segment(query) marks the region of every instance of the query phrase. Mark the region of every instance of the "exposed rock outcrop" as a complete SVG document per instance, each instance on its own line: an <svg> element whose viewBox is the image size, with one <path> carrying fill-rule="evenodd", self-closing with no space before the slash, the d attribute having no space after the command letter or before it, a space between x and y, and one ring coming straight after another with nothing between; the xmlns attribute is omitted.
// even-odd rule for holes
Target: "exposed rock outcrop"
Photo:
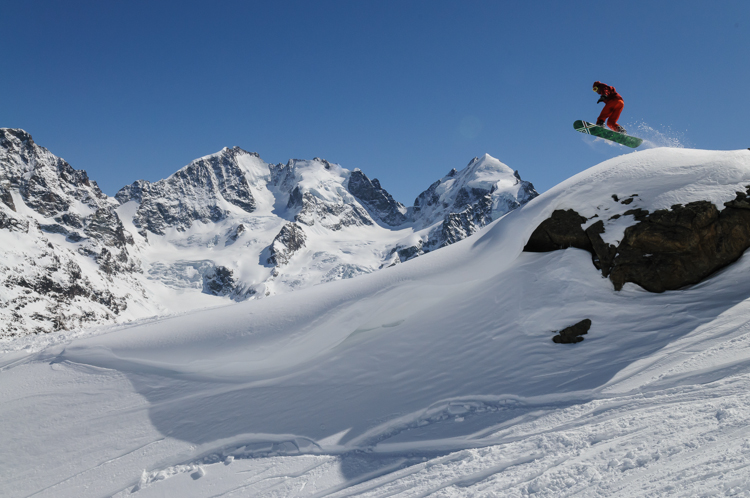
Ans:
<svg viewBox="0 0 750 498"><path fill-rule="evenodd" d="M305 246L306 238L304 232L300 226L293 222L284 225L269 248L270 255L267 259L267 263L274 266L279 266L287 264L294 253Z"/></svg>
<svg viewBox="0 0 750 498"><path fill-rule="evenodd" d="M353 226L366 226L373 225L373 222L366 211L360 205L345 203L334 203L328 202L308 192L301 193L301 199L298 203L293 204L291 207L300 207L299 211L294 218L295 221L309 226L314 226L316 221L326 228L335 231L340 230L344 227ZM294 196L295 202L300 196L295 196L294 192L290 197L290 203Z"/></svg>
<svg viewBox="0 0 750 498"><path fill-rule="evenodd" d="M203 277L203 293L221 296L230 294L235 290L236 283L233 277L233 271L223 266L215 266L207 270Z"/></svg>
<svg viewBox="0 0 750 498"><path fill-rule="evenodd" d="M22 262L17 259L15 265L6 267L4 263L0 263L0 273L4 275L2 285L6 288L0 334L8 336L23 335L31 331L41 333L84 326L88 324L112 320L127 308L128 304L126 297L114 293L104 285L95 283L87 276L69 251L61 251L48 241L40 238L33 256L25 256Z"/></svg>
<svg viewBox="0 0 750 498"><path fill-rule="evenodd" d="M337 231L349 226L371 226L375 224L366 209L348 189L345 185L348 172L339 166L320 158L315 158L310 161L291 159L285 164L270 165L270 181L268 185L287 197L286 207L288 214L295 222L309 226L319 225L330 230Z"/></svg>
<svg viewBox="0 0 750 498"><path fill-rule="evenodd" d="M247 232L246 227L241 223L235 227L231 229L227 235L226 245L229 245L237 241L241 236Z"/></svg>
<svg viewBox="0 0 750 498"><path fill-rule="evenodd" d="M591 251L591 243L582 227L587 219L570 208L569 210L555 210L548 219L544 220L532 233L524 249L529 252L547 252L572 247Z"/></svg>
<svg viewBox="0 0 750 498"><path fill-rule="evenodd" d="M490 196L488 194L477 199L474 204L466 206L463 211L456 213L450 213L446 215L440 229L440 236L430 240L434 243L428 245L431 247L435 246L442 247L452 244L469 236L492 221L491 211L492 207Z"/></svg>
<svg viewBox="0 0 750 498"><path fill-rule="evenodd" d="M553 342L563 344L572 344L580 342L584 340L584 338L580 336L587 335L592 323L590 319L585 319L577 323L562 330L552 338Z"/></svg>
<svg viewBox="0 0 750 498"><path fill-rule="evenodd" d="M403 224L407 221L406 208L400 203L394 200L392 196L382 187L377 179L371 180L357 168L350 175L347 187L350 193L358 199L369 209L372 214L385 224L389 226L398 226Z"/></svg>
<svg viewBox="0 0 750 498"><path fill-rule="evenodd" d="M642 209L629 210L623 214L633 216L637 223L625 229L623 238L617 247L603 242L601 235L604 231L604 222L600 220L583 230L582 226L587 220L572 210L556 211L533 232L525 248L526 251L544 252L573 246L591 252L595 266L602 271L603 276L610 278L616 290L620 290L626 282L636 283L650 292L663 292L695 284L735 261L750 247L750 201L746 192L737 192L735 200L724 203L724 209L719 211L713 203L706 201L691 202L685 205L674 205L668 210L658 210L651 213Z"/></svg>
<svg viewBox="0 0 750 498"><path fill-rule="evenodd" d="M695 284L738 259L750 245L750 206L746 193L738 192L736 199L725 203L725 208L720 212L713 203L704 201L672 206L671 210L660 210L641 217L640 223L626 229L624 239L619 246L610 277L617 290L627 282L633 282L652 292L661 292Z"/></svg>
<svg viewBox="0 0 750 498"><path fill-rule="evenodd" d="M206 223L220 221L227 216L227 204L233 205L251 214L257 206L246 177L239 163L239 158L246 155L258 157L256 153L247 152L238 147L230 149L226 148L219 153L196 160L166 179L153 183L143 180L139 180L117 192L115 198L122 204L132 200L138 202L138 208L133 220L134 225L140 229L163 235L166 229L172 227L180 231L190 228L195 221Z"/></svg>
<svg viewBox="0 0 750 498"><path fill-rule="evenodd" d="M210 262L204 262L204 271L202 275L202 293L218 296L227 296L234 300L239 301L246 299L255 294L255 290L244 285L235 278L233 270L221 265L215 265ZM192 262L195 264L200 262Z"/></svg>

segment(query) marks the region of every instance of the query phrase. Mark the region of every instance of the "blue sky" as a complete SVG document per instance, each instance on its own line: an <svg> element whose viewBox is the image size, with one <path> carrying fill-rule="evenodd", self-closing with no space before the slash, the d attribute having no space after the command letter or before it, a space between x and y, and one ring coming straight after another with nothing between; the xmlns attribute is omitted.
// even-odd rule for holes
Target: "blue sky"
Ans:
<svg viewBox="0 0 750 498"><path fill-rule="evenodd" d="M3 3L0 13L0 39L3 49L0 83L0 127L24 128L38 143L90 175L108 195L139 178L154 181L166 177L195 158L235 145L258 153L268 163L322 157L350 169L359 168L408 206L423 189L455 167L461 169L475 156L489 153L509 165L542 191L599 162L630 150L593 141L571 129L574 119L594 120L602 106L590 88L596 79L615 86L626 100L621 122L636 136L640 124L651 127L641 133L662 146L671 139L704 150L750 148L750 1L617 2L549 1L275 1L271 2L33 1Z"/></svg>

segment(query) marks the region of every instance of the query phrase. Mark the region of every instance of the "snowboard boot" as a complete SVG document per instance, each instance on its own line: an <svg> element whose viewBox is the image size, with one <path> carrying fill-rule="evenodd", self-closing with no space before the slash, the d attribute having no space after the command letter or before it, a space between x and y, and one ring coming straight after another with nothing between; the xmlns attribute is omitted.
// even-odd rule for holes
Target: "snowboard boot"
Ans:
<svg viewBox="0 0 750 498"><path fill-rule="evenodd" d="M617 131L622 134L627 134L626 129L620 125L617 125Z"/></svg>
<svg viewBox="0 0 750 498"><path fill-rule="evenodd" d="M599 126L604 126L605 121L603 120L597 120L596 125Z"/></svg>

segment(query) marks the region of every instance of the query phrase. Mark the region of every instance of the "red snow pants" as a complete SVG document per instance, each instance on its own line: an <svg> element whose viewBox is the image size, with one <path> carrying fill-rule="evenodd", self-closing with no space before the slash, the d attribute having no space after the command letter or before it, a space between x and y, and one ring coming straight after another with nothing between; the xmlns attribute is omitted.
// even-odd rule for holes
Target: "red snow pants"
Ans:
<svg viewBox="0 0 750 498"><path fill-rule="evenodd" d="M598 120L603 121L608 119L607 126L614 131L618 130L617 120L618 120L624 106L624 101L620 100L611 100L606 103L598 119Z"/></svg>

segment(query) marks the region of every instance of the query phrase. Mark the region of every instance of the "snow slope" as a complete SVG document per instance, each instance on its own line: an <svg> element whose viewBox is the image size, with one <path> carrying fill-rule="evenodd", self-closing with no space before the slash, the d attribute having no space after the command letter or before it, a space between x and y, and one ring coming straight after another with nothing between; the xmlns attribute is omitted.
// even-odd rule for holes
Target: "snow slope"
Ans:
<svg viewBox="0 0 750 498"><path fill-rule="evenodd" d="M617 293L593 266L589 253L575 249L545 253L521 252L533 229L556 209L574 209L586 217L638 207L650 210L698 200L711 200L720 208L750 183L750 152L653 149L616 158L584 171L459 243L382 271L270 298L83 333L21 338L9 344L0 359L0 495L9 496L545 496L750 495L750 288L748 255L700 284L686 289L653 295L630 283ZM550 340L554 331L588 317L593 324L583 343L559 346ZM615 239L633 219L612 220L607 232ZM638 193L629 207L613 201L612 194L622 198Z"/></svg>

